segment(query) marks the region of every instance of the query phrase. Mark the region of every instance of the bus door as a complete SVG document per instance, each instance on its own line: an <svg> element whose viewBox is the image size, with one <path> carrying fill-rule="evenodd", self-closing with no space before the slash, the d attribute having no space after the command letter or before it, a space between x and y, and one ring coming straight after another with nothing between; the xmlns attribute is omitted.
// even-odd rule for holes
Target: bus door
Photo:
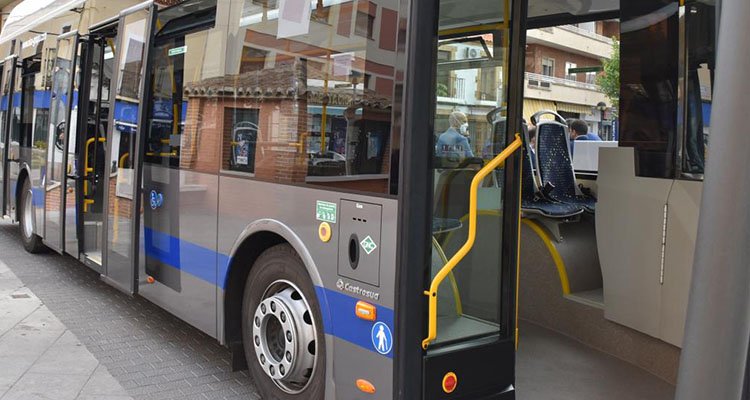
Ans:
<svg viewBox="0 0 750 400"><path fill-rule="evenodd" d="M106 164L106 145L108 138L107 126L112 106L111 86L113 77L115 56L115 47L117 36L116 23L109 23L91 31L91 33L81 38L81 70L82 74L77 127L76 131L70 130L69 137L75 135L75 141L79 158L76 168L77 190L76 189L77 228L79 256L87 265L98 271L102 271L102 251L105 235L105 192L111 170Z"/></svg>
<svg viewBox="0 0 750 400"><path fill-rule="evenodd" d="M10 194L10 187L8 183L8 168L10 120L11 115L10 111L12 102L12 83L15 77L15 70L16 56L10 56L3 61L2 72L2 85L0 88L0 169L0 216L8 214L8 197Z"/></svg>
<svg viewBox="0 0 750 400"><path fill-rule="evenodd" d="M405 132L422 132L407 140L406 149L413 145L414 160L404 159L413 175L404 177L403 185L416 196L426 196L428 204L407 193L400 207L410 210L402 222L402 235L408 235L411 249L415 234L430 251L421 253L419 263L426 266L414 282L423 282L413 303L423 305L409 314L409 295L401 300L406 302L400 325L403 332L409 332L409 324L422 324L413 330L423 333L421 343L415 343L412 337L402 337L407 343L401 352L406 358L399 366L407 377L421 367L421 399L514 399L516 324L515 296L518 255L520 156L521 115L523 72L522 18L525 14L525 0L439 0L437 10L419 10L420 16L431 15L438 21L428 29L432 35L419 40L438 44L430 53L414 49L413 56L425 60L418 65L432 64L432 82L420 82L421 78L410 75L412 87L428 88L433 95L430 106L422 109L421 121L429 130L415 122L413 131L408 120ZM417 345L422 365L407 365L409 354ZM413 258L406 256L408 265L401 264L402 279L408 279ZM408 393L411 382L401 382ZM413 233L413 226L420 226L420 233ZM424 124L424 119L432 119L433 123ZM416 398L413 393L403 398Z"/></svg>
<svg viewBox="0 0 750 400"><path fill-rule="evenodd" d="M47 164L45 191L45 230L44 239L47 246L59 252L64 250L64 220L67 201L75 202L75 196L66 197L66 184L68 180L68 176L73 174L73 170L66 160L70 152L65 151L67 134L71 117L71 105L75 103L76 92L74 86L75 59L78 35L76 31L63 34L57 40L57 49L52 76L52 89L50 99L50 116L48 133ZM71 190L75 186L74 181Z"/></svg>
<svg viewBox="0 0 750 400"><path fill-rule="evenodd" d="M141 134L143 107L143 95L146 82L143 78L146 74L149 38L151 34L155 11L154 3L148 2L132 8L121 13L118 30L119 34L118 54L115 66L116 75L114 89L114 109L109 124L111 135L107 144L108 151L109 181L107 188L107 235L105 281L130 294L135 292L137 244L136 236L139 212L138 189L139 163L141 156L137 150L143 147L138 145Z"/></svg>

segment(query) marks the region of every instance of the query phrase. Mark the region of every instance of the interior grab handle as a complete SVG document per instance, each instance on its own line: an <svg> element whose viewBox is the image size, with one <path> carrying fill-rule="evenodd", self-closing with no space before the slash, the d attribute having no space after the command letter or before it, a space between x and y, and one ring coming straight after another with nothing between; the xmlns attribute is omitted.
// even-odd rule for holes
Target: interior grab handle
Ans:
<svg viewBox="0 0 750 400"><path fill-rule="evenodd" d="M483 180L517 150L522 147L522 142L519 134L515 134L515 140L500 153L477 172L471 181L469 198L469 219L468 236L466 241L462 246L448 261L438 272L431 282L429 290L424 292L428 299L428 336L423 340L422 345L423 349L427 349L430 343L436 339L437 335L437 295L438 289L442 282L452 271L455 267L468 253L473 247L476 235L477 219L477 196L478 189Z"/></svg>

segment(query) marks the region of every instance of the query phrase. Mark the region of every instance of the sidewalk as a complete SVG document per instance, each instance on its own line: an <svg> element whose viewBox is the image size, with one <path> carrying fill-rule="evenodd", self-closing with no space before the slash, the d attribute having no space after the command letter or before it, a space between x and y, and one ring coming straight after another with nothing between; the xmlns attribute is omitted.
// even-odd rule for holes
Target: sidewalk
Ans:
<svg viewBox="0 0 750 400"><path fill-rule="evenodd" d="M0 400L32 399L77 400L132 400L122 387L64 324L51 313L38 297L27 288L4 263L0 262Z"/></svg>

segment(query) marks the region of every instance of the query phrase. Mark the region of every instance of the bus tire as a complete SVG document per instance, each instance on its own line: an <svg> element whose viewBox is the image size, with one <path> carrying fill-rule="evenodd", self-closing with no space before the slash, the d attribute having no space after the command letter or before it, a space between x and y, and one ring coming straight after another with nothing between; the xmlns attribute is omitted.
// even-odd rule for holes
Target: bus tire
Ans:
<svg viewBox="0 0 750 400"><path fill-rule="evenodd" d="M33 215L34 211L33 206L33 193L28 179L25 179L19 196L18 209L20 231L23 244L25 249L30 253L39 253L44 251L45 247L42 242L42 238L33 232Z"/></svg>
<svg viewBox="0 0 750 400"><path fill-rule="evenodd" d="M262 399L285 400L296 399L323 400L325 392L325 341L320 308L316 299L315 289L303 263L294 249L289 244L280 244L266 250L259 256L248 275L243 296L242 332L245 355L251 375Z"/></svg>

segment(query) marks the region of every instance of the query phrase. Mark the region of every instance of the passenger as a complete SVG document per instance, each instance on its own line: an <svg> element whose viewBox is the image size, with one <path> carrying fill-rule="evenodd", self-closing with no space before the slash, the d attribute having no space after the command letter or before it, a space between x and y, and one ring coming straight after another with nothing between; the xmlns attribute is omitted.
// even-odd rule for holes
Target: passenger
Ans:
<svg viewBox="0 0 750 400"><path fill-rule="evenodd" d="M459 162L466 158L474 156L469 144L468 135L468 120L465 114L459 111L455 111L450 114L449 119L450 127L438 137L435 152L436 156L443 158L449 161Z"/></svg>
<svg viewBox="0 0 750 400"><path fill-rule="evenodd" d="M599 141L603 141L597 134L588 132L588 126L583 120L577 119L572 121L569 125L570 133L570 140L582 140Z"/></svg>
<svg viewBox="0 0 750 400"><path fill-rule="evenodd" d="M588 132L588 125L583 121L579 119L575 119L569 123L570 143L570 149L571 157L573 156L574 148L574 142L579 140L598 141L603 141L597 134Z"/></svg>

